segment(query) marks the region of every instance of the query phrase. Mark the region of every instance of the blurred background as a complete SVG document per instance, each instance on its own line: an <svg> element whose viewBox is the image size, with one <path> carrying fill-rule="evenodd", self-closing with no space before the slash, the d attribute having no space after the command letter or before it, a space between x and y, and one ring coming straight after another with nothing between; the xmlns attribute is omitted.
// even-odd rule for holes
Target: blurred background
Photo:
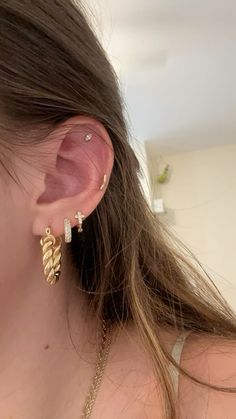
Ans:
<svg viewBox="0 0 236 419"><path fill-rule="evenodd" d="M118 76L127 107L127 115L133 146L142 166L142 175L141 179L145 195L152 209L189 248L195 254L230 304L236 309L236 123L236 0L87 0L93 24L101 42L106 50Z"/></svg>

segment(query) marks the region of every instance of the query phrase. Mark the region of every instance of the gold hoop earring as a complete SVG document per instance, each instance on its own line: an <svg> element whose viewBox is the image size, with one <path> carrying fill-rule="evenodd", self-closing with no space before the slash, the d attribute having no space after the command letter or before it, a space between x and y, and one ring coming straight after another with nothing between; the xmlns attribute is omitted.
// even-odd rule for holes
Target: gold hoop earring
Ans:
<svg viewBox="0 0 236 419"><path fill-rule="evenodd" d="M65 239L65 243L70 243L72 240L72 234L71 223L69 219L65 218L64 221L64 225Z"/></svg>
<svg viewBox="0 0 236 419"><path fill-rule="evenodd" d="M83 232L82 223L83 225L83 220L85 217L84 213L83 215L79 210L76 215L75 216L75 217L78 221L78 230L79 234L81 232Z"/></svg>
<svg viewBox="0 0 236 419"><path fill-rule="evenodd" d="M40 243L42 247L44 273L46 280L50 285L54 285L59 279L61 272L61 238L56 239L52 233L50 227L47 227L45 231L45 235L40 239Z"/></svg>
<svg viewBox="0 0 236 419"><path fill-rule="evenodd" d="M103 190L106 184L107 180L107 174L104 174L103 179L103 181L100 187L100 190Z"/></svg>

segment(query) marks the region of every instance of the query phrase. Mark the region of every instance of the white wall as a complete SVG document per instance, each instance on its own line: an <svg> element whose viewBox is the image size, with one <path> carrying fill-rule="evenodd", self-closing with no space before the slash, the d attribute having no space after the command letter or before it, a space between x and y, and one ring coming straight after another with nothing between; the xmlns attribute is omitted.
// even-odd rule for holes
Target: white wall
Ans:
<svg viewBox="0 0 236 419"><path fill-rule="evenodd" d="M236 145L226 146L176 154L170 154L163 156L165 162L169 163L171 167L171 176L169 182L154 188L154 197L158 196L163 198L167 208L167 219L179 236L198 257L223 294L236 310ZM150 149L148 153L152 182L158 172L158 160L156 153L150 154Z"/></svg>

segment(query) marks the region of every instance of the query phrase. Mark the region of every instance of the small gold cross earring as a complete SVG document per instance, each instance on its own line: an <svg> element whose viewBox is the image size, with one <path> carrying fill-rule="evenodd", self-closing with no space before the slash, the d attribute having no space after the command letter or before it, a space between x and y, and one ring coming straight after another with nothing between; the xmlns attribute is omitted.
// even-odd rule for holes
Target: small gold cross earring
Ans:
<svg viewBox="0 0 236 419"><path fill-rule="evenodd" d="M85 217L84 213L83 215L79 210L76 215L75 216L75 217L78 221L78 232L83 232L82 223L83 225L83 220Z"/></svg>

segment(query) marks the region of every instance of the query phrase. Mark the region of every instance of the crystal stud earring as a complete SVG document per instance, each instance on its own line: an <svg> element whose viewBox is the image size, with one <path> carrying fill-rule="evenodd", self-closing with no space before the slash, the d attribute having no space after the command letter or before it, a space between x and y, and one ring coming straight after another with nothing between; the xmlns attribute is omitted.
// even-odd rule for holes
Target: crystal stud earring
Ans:
<svg viewBox="0 0 236 419"><path fill-rule="evenodd" d="M93 135L90 133L88 133L85 137L85 141L87 142L91 140Z"/></svg>

